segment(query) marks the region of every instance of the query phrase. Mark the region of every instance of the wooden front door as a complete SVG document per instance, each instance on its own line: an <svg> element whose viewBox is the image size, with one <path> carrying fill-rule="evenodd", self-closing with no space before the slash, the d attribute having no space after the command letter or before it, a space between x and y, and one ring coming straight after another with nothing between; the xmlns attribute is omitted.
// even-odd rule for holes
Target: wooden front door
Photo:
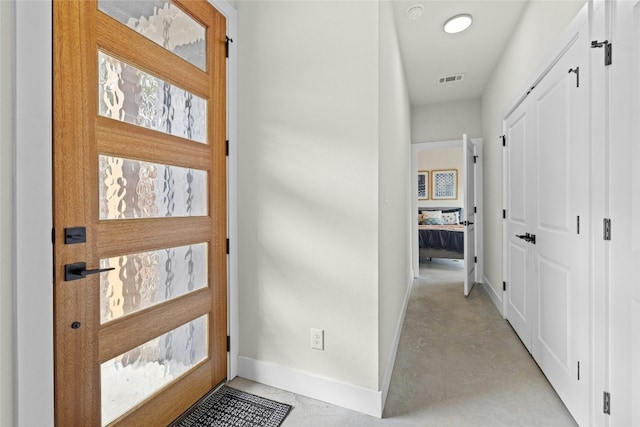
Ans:
<svg viewBox="0 0 640 427"><path fill-rule="evenodd" d="M226 219L225 88L226 19L205 0L151 0L147 1L55 0L54 5L54 133L55 418L57 426L134 425L166 425L216 385L225 380L227 373Z"/></svg>

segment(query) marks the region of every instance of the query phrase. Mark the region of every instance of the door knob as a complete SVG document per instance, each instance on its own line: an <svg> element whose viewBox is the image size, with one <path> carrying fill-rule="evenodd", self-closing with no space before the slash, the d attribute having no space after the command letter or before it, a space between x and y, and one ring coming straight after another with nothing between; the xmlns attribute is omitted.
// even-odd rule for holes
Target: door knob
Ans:
<svg viewBox="0 0 640 427"><path fill-rule="evenodd" d="M71 281L86 278L87 274L88 275L96 274L116 269L115 267L111 268L98 269L94 269L86 270L86 263L82 262L77 263L69 264L65 265L65 281Z"/></svg>

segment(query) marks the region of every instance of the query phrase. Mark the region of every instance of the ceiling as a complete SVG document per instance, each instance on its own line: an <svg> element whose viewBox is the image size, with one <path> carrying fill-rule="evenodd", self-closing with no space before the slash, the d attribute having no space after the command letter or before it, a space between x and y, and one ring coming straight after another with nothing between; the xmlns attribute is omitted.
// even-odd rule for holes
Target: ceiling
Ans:
<svg viewBox="0 0 640 427"><path fill-rule="evenodd" d="M421 106L454 101L480 98L497 62L524 10L527 0L469 0L465 1L443 0L397 0L393 2L396 25L412 106ZM473 16L473 23L469 29L457 34L448 34L443 31L443 25L449 17L467 12ZM417 20L409 20L405 11L414 4L421 4L424 8L422 17ZM454 82L439 84L440 77L464 73L463 79Z"/></svg>

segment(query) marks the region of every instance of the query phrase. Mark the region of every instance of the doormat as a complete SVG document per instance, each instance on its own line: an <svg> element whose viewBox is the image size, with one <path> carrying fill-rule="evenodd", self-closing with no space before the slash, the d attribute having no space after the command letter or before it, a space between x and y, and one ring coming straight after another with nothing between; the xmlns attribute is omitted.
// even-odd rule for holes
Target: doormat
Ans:
<svg viewBox="0 0 640 427"><path fill-rule="evenodd" d="M203 399L186 413L176 420L170 427L279 427L293 407L289 405L270 400L223 385L223 386Z"/></svg>

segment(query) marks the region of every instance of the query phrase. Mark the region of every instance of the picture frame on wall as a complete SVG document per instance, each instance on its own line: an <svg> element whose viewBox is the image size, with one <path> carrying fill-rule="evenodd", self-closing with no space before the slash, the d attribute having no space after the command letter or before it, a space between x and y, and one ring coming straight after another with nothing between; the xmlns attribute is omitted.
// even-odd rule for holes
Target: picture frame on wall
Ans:
<svg viewBox="0 0 640 427"><path fill-rule="evenodd" d="M423 170L418 172L418 200L429 200L429 179L430 175L429 171Z"/></svg>
<svg viewBox="0 0 640 427"><path fill-rule="evenodd" d="M431 198L434 200L448 200L457 199L457 176L458 172L457 169L450 169L446 170L441 170L431 171Z"/></svg>

